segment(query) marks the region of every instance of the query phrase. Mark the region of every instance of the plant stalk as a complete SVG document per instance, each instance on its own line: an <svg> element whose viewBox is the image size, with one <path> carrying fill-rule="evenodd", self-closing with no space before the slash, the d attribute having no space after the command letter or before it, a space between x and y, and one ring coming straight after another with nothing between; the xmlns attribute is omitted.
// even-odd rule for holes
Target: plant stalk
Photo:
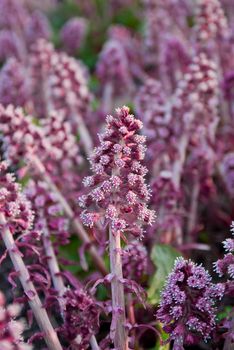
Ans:
<svg viewBox="0 0 234 350"><path fill-rule="evenodd" d="M7 222L5 217L3 213L0 213L0 223L3 227L2 230L1 235L14 267L15 271L19 273L19 279L23 288L25 294L28 298L28 301L39 327L43 334L44 338L49 350L62 350L62 347L60 343L57 335L50 321L47 313L43 306L35 288L32 282L31 283L29 272L17 248L13 237L11 233L7 227Z"/></svg>
<svg viewBox="0 0 234 350"><path fill-rule="evenodd" d="M112 304L112 320L110 334L114 342L115 349L122 350L128 350L128 340L127 333L125 329L126 320L125 311L124 287L120 280L123 278L122 264L121 249L121 241L120 232L118 231L114 233L112 231L109 227L109 243L110 259L110 263L111 273L113 274L113 278L111 282Z"/></svg>

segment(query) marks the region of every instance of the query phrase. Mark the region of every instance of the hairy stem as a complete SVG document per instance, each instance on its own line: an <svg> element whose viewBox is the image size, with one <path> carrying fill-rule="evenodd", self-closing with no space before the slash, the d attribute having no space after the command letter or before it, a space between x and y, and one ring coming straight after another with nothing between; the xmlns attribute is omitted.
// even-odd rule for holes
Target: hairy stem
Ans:
<svg viewBox="0 0 234 350"><path fill-rule="evenodd" d="M4 243L8 252L16 272L19 273L19 279L23 288L24 292L28 298L28 301L40 329L41 329L44 338L47 345L50 350L62 350L62 347L60 343L56 333L50 321L46 311L43 307L36 290L32 282L31 282L29 273L27 268L22 258L20 253L17 248L15 242L11 233L7 227L7 222L5 216L0 212L0 223L2 226L1 236Z"/></svg>
<svg viewBox="0 0 234 350"><path fill-rule="evenodd" d="M123 285L120 280L123 278L122 264L121 251L121 243L120 232L113 233L111 229L109 229L109 243L110 259L110 263L111 273L113 274L113 278L111 282L112 304L112 312L111 337L113 339L115 348L119 350L128 350L128 341L127 334L125 328L126 321L125 310L124 289Z"/></svg>
<svg viewBox="0 0 234 350"><path fill-rule="evenodd" d="M53 181L38 157L34 155L31 155L30 160L39 173L40 175L47 184L51 190L56 194L58 200L63 208L65 213L72 223L76 233L81 240L86 244L93 259L97 267L104 276L107 274L107 271L103 260L99 254L96 248L92 244L92 242L83 227L79 220L76 218L74 213L71 207L63 195L54 183Z"/></svg>

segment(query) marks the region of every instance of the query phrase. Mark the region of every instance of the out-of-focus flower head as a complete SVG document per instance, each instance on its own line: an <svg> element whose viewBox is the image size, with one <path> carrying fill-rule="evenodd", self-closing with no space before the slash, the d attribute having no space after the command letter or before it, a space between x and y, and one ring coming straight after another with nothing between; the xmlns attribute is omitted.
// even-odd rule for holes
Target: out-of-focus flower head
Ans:
<svg viewBox="0 0 234 350"><path fill-rule="evenodd" d="M160 55L160 71L162 71L162 74L165 74L165 78L162 77L162 80L165 80L165 84L168 80L170 83L172 92L174 91L177 85L178 81L182 79L183 75L186 71L191 60L190 54L188 49L183 41L177 37L171 35L166 38L162 46L162 49Z"/></svg>
<svg viewBox="0 0 234 350"><path fill-rule="evenodd" d="M73 17L67 21L61 30L60 35L61 40L66 50L71 54L73 54L77 52L81 47L84 41L85 36L87 32L87 28L88 24L86 19L85 18L77 17Z"/></svg>
<svg viewBox="0 0 234 350"><path fill-rule="evenodd" d="M119 41L113 39L109 39L105 44L99 56L99 59L97 64L96 73L102 84L106 85L108 83L112 85L116 94L122 94L124 90L126 93L126 89L131 88L132 84L129 62L124 48Z"/></svg>
<svg viewBox="0 0 234 350"><path fill-rule="evenodd" d="M10 104L12 104L16 107L21 107L26 109L30 107L31 101L31 94L30 81L27 77L26 71L24 65L18 61L14 58L9 58L0 71L0 101L5 107Z"/></svg>
<svg viewBox="0 0 234 350"><path fill-rule="evenodd" d="M25 24L26 24L29 17L29 13L23 3L23 1L13 0L0 0L0 27L8 28L21 34L23 34L25 28Z"/></svg>
<svg viewBox="0 0 234 350"><path fill-rule="evenodd" d="M14 108L11 104L5 108L0 104L0 129L2 136L4 146L4 150L7 157L12 163L17 164L24 159L28 159L35 152L41 157L45 156L45 151L52 155L53 154L53 150L51 146L45 138L42 129L36 126L33 122L33 118L30 116L24 116L22 108Z"/></svg>
<svg viewBox="0 0 234 350"><path fill-rule="evenodd" d="M60 110L58 111L52 111L47 119L43 119L41 123L45 136L49 141L55 151L52 158L56 159L63 168L71 168L72 166L76 166L81 163L81 159L79 147L75 137L72 132L72 127L70 123L66 120L64 111Z"/></svg>
<svg viewBox="0 0 234 350"><path fill-rule="evenodd" d="M204 44L211 40L219 39L224 38L227 34L227 20L219 0L197 0L196 16L195 19L196 23L195 30L198 43Z"/></svg>
<svg viewBox="0 0 234 350"><path fill-rule="evenodd" d="M36 10L31 14L26 26L25 31L26 38L28 45L34 44L33 43L37 40L42 38L47 40L50 38L51 34L51 30L49 22L47 18L41 11L37 10Z"/></svg>
<svg viewBox="0 0 234 350"><path fill-rule="evenodd" d="M7 58L12 57L20 58L20 47L21 43L17 35L13 32L9 30L1 30L0 33L0 61L5 61Z"/></svg>

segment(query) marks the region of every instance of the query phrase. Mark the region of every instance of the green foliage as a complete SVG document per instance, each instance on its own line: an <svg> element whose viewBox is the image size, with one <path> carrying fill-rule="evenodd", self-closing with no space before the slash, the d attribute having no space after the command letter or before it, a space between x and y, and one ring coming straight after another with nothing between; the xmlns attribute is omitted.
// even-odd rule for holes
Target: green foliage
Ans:
<svg viewBox="0 0 234 350"><path fill-rule="evenodd" d="M233 309L232 306L225 306L223 310L222 311L218 313L217 318L218 321L220 321L224 319L229 317Z"/></svg>
<svg viewBox="0 0 234 350"><path fill-rule="evenodd" d="M168 275L171 271L174 265L174 262L177 257L181 256L180 252L168 245L160 244L156 244L153 248L151 252L151 257L152 261L156 268L156 271L150 281L150 285L148 291L148 299L151 304L158 304L160 300L160 293L164 285L166 279Z"/></svg>

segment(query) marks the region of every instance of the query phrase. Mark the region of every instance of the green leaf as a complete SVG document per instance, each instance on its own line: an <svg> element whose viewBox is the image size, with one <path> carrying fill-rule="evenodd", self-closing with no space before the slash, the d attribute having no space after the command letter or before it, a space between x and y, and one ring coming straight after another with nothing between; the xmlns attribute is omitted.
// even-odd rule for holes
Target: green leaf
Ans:
<svg viewBox="0 0 234 350"><path fill-rule="evenodd" d="M181 256L180 252L168 245L160 244L156 244L153 248L151 253L151 257L152 261L156 268L156 272L151 279L150 284L148 291L148 299L151 304L158 304L160 300L160 293L164 285L166 279L168 275L171 271L174 265L174 262L177 257Z"/></svg>

